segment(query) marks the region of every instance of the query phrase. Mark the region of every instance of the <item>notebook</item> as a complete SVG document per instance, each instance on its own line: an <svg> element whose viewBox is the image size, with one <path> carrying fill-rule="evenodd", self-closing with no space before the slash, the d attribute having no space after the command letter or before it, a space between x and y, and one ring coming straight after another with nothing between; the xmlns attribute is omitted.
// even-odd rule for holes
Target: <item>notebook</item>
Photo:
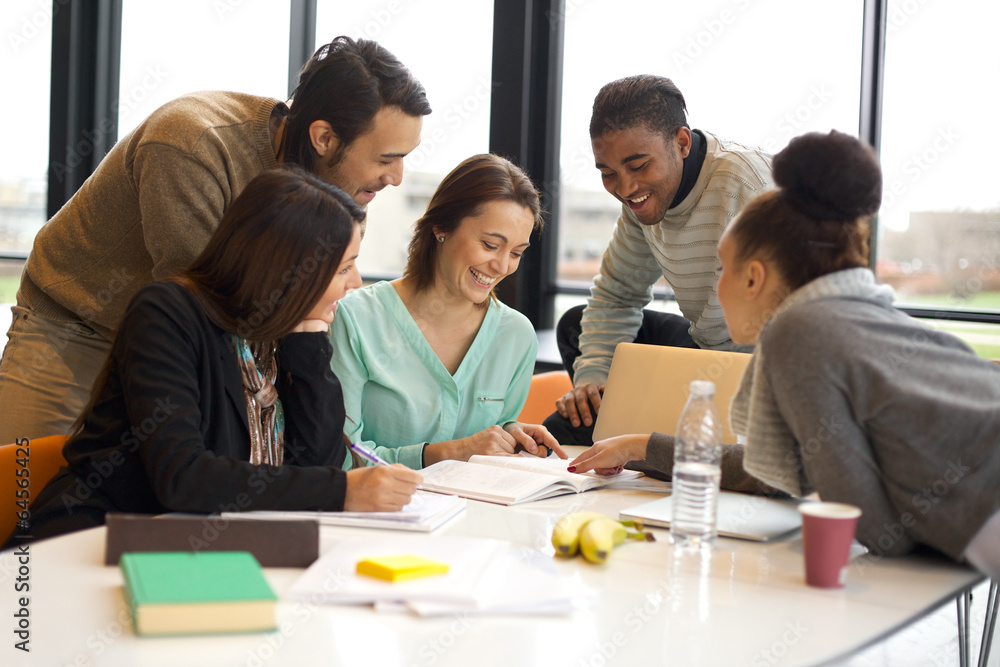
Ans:
<svg viewBox="0 0 1000 667"><path fill-rule="evenodd" d="M722 491L719 495L717 522L718 535L723 536L761 542L769 541L788 535L802 526L797 501L773 499L761 496ZM672 495L620 511L620 520L640 520L645 525L657 527L669 527L672 514Z"/></svg>
<svg viewBox="0 0 1000 667"><path fill-rule="evenodd" d="M556 458L540 458L532 456L491 456L473 455L468 462L451 460L441 461L423 469L422 489L505 505L510 505L607 487L624 488L640 488L647 482L639 472L624 471L616 475L602 476L592 473L571 473L567 471L568 460Z"/></svg>
<svg viewBox="0 0 1000 667"><path fill-rule="evenodd" d="M272 630L276 627L275 612L277 598L264 577L261 567L249 552L144 552L122 554L120 561L126 594L133 616L135 631L141 635L202 634L224 632L256 632Z"/></svg>
<svg viewBox="0 0 1000 667"><path fill-rule="evenodd" d="M223 513L222 518L236 516L248 520L269 520L274 521L305 520L310 519L322 526L343 526L425 532L433 531L464 511L467 502L460 497L418 492L413 495L410 502L399 511L393 512L347 512L297 511L257 511L235 514Z"/></svg>
<svg viewBox="0 0 1000 667"><path fill-rule="evenodd" d="M752 358L751 354L629 343L621 343L616 348L594 430L594 441L625 434L658 432L673 435L688 397L691 380L710 380L716 384L715 400L723 425L723 443L737 443L736 437L729 425L729 405L738 388L744 370Z"/></svg>

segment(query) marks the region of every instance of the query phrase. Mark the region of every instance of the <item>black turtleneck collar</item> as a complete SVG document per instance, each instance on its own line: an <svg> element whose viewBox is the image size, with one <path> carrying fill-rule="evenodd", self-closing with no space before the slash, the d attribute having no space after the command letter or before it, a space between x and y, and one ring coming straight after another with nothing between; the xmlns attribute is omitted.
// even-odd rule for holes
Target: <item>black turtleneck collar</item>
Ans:
<svg viewBox="0 0 1000 667"><path fill-rule="evenodd" d="M692 143L688 156L684 158L683 163L682 178L676 194L668 209L672 209L681 203L694 187L697 181L707 153L707 142L702 132L696 129L691 131Z"/></svg>

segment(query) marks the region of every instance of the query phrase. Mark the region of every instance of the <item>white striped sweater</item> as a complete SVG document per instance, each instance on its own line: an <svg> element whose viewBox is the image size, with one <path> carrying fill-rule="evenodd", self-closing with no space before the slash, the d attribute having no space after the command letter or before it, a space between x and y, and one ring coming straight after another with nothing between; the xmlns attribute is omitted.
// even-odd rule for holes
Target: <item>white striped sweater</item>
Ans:
<svg viewBox="0 0 1000 667"><path fill-rule="evenodd" d="M641 225L624 205L611 241L603 256L600 273L595 279L588 305L583 314L580 342L581 355L574 364L574 381L577 386L590 382L605 384L615 346L619 343L633 341L642 321L642 309L652 300L652 286L662 275L673 290L681 313L693 323L689 333L701 348L750 351L753 347L736 345L730 339L716 291L719 268L717 253L718 242L727 225L755 195L772 187L771 156L759 150L721 139L704 131L707 144L706 156L695 186L680 204L668 210L660 222L652 226Z"/></svg>

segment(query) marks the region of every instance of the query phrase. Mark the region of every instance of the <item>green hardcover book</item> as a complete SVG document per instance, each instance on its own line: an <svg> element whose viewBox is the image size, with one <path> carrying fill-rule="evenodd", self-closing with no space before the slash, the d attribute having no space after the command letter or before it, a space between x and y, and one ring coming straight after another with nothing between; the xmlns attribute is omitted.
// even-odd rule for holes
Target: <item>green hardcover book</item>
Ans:
<svg viewBox="0 0 1000 667"><path fill-rule="evenodd" d="M268 631L276 628L275 609L277 597L267 582L258 561L248 552L146 552L122 554L120 565L125 583L125 592L132 611L134 627L139 635L202 634L211 633Z"/></svg>

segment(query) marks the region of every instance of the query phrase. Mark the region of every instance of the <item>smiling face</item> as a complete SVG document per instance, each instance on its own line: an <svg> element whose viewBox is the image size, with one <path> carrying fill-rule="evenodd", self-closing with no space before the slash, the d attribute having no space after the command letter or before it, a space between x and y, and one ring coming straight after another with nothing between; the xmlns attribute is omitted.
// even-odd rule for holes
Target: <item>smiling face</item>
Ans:
<svg viewBox="0 0 1000 667"><path fill-rule="evenodd" d="M335 149L316 148L325 151L316 167L317 173L322 179L339 187L352 197L358 205L364 208L371 202L379 191L388 185L398 186L402 182L403 158L419 145L423 117L406 115L399 107L387 106L379 110L373 118L371 128L348 145L343 154L337 157Z"/></svg>
<svg viewBox="0 0 1000 667"><path fill-rule="evenodd" d="M339 265L327 289L316 304L307 315L305 319L315 319L324 321L328 324L333 321L337 305L340 299L344 297L349 290L361 287L362 281L356 263L360 248L361 238L361 225L355 223L352 238L347 247Z"/></svg>
<svg viewBox="0 0 1000 667"><path fill-rule="evenodd" d="M523 253L527 248L534 221L533 213L527 208L511 201L490 201L483 205L478 215L467 217L440 244L436 267L436 285L477 305L485 302L500 280L516 271ZM440 232L435 232L436 237L440 238Z"/></svg>
<svg viewBox="0 0 1000 667"><path fill-rule="evenodd" d="M667 139L660 133L641 125L622 130L614 130L592 139L596 167L600 170L604 188L630 209L641 224L654 225L662 219L678 191L683 170L683 158L687 156L691 146L691 136L689 128L682 127L672 139Z"/></svg>

